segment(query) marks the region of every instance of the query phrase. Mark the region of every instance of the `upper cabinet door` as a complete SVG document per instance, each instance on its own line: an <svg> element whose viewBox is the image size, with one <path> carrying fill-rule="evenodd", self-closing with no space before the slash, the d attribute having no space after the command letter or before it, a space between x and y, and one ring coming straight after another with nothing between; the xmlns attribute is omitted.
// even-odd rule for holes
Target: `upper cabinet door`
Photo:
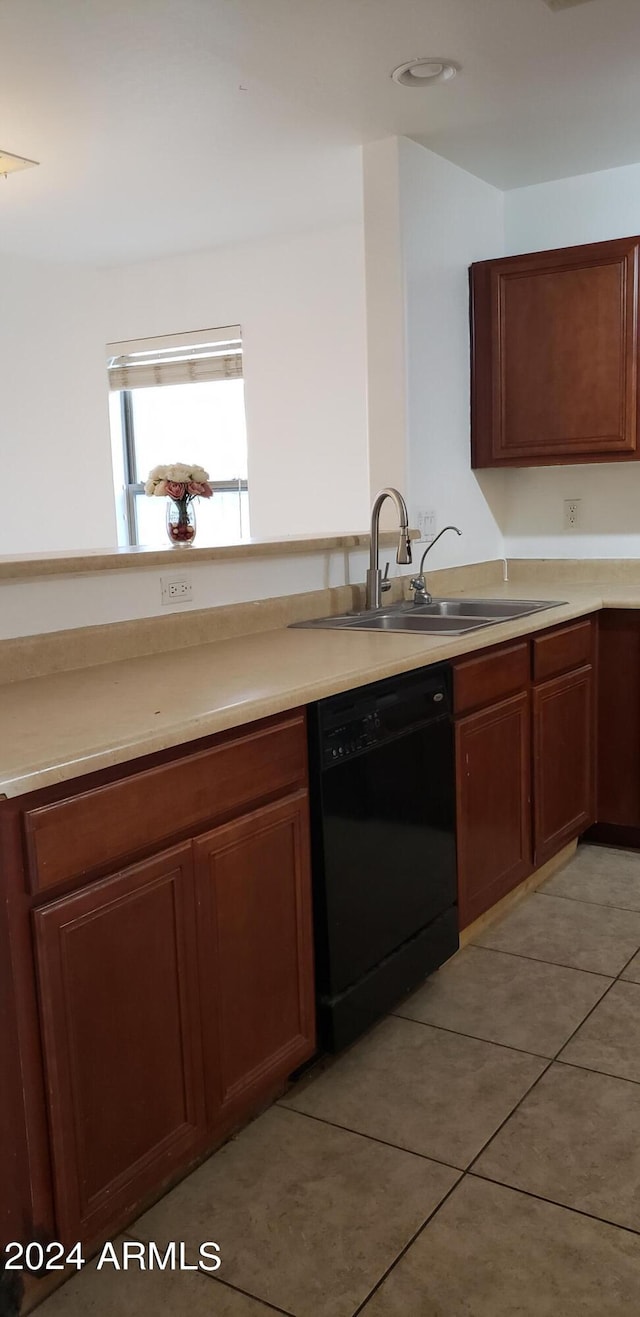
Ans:
<svg viewBox="0 0 640 1317"><path fill-rule="evenodd" d="M528 466L638 458L637 380L638 238L625 239L480 263L472 266L472 466Z"/></svg>

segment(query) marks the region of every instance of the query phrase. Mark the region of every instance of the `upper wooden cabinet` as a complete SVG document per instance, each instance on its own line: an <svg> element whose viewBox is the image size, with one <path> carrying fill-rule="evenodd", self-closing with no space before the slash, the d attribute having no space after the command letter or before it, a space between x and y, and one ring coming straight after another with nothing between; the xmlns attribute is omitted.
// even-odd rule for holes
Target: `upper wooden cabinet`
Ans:
<svg viewBox="0 0 640 1317"><path fill-rule="evenodd" d="M471 267L472 327L472 466L476 468L629 460L640 458L638 432L638 321L639 237L630 238L483 262Z"/></svg>

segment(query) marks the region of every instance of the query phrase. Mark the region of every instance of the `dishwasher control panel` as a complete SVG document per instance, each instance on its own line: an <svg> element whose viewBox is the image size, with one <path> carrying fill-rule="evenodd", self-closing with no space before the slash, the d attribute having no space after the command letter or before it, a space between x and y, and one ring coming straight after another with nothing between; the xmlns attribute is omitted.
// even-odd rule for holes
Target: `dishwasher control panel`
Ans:
<svg viewBox="0 0 640 1317"><path fill-rule="evenodd" d="M330 764L348 757L376 743L381 726L380 718L378 714L371 713L326 732L323 744L323 763Z"/></svg>
<svg viewBox="0 0 640 1317"><path fill-rule="evenodd" d="M321 767L327 768L371 749L386 741L440 718L449 716L451 711L450 676L441 670L389 679L342 697L335 697L319 704Z"/></svg>

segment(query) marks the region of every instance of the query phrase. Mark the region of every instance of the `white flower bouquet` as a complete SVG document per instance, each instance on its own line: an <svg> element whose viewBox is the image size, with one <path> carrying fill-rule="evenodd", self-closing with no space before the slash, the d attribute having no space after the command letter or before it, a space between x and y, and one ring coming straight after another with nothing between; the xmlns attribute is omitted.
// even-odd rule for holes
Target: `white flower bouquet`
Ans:
<svg viewBox="0 0 640 1317"><path fill-rule="evenodd" d="M158 465L152 469L145 483L145 493L149 496L166 496L178 501L185 499L189 501L198 496L208 498L212 496L212 488L209 482L209 474L202 466L176 463L169 465Z"/></svg>
<svg viewBox="0 0 640 1317"><path fill-rule="evenodd" d="M166 497L169 501L167 505L167 532L172 544L188 545L194 541L196 529L195 520L195 510L189 507L196 497L210 498L213 492L207 471L201 466L176 463L168 465L158 465L152 469L145 483L145 493L152 497Z"/></svg>

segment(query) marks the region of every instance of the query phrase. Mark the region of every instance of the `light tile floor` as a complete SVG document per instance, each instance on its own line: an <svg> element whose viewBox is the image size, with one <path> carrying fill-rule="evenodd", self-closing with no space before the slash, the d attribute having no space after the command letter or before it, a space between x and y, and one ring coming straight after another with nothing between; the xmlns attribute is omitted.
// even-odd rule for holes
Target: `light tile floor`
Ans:
<svg viewBox="0 0 640 1317"><path fill-rule="evenodd" d="M482 934L348 1052L313 1069L282 1099L132 1225L127 1237L143 1241L184 1240L191 1251L202 1239L219 1242L223 1265L216 1275L85 1269L41 1306L42 1317L147 1317L160 1312L197 1317L266 1317L274 1312L304 1317L604 1317L637 1317L640 1312L640 855L583 846L569 866Z"/></svg>

